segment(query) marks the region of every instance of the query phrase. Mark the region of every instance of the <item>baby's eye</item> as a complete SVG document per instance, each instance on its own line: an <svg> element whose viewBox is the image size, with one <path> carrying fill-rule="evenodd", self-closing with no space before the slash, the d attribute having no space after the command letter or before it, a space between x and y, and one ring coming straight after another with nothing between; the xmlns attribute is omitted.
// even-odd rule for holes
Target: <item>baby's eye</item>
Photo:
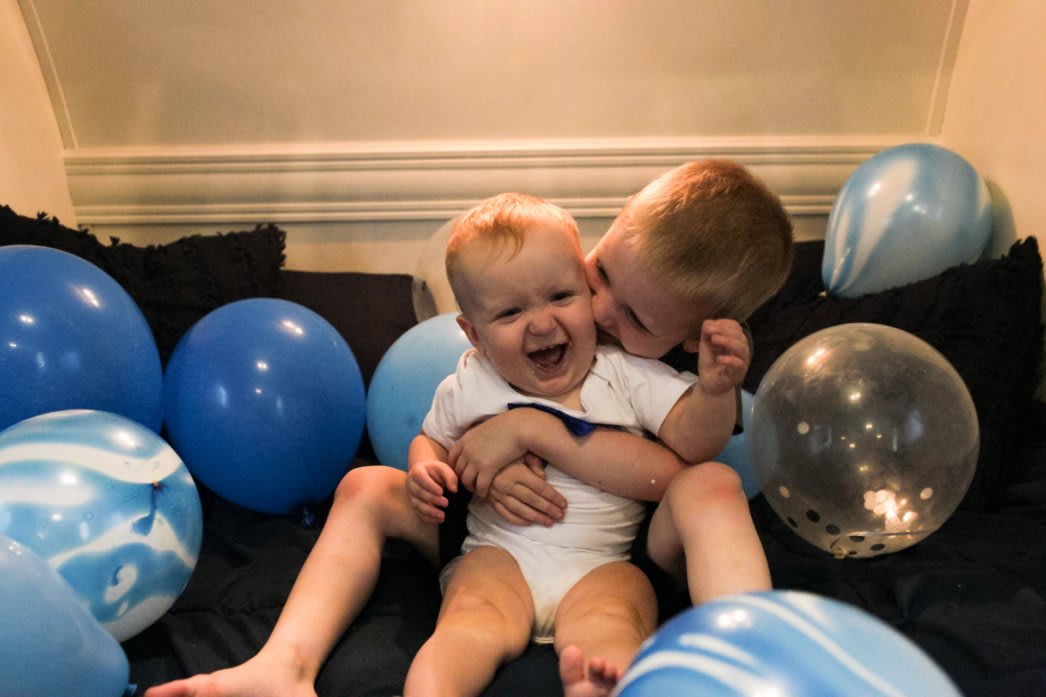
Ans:
<svg viewBox="0 0 1046 697"><path fill-rule="evenodd" d="M565 290L553 294L551 298L553 302L562 302L572 298L577 294L573 291L569 291Z"/></svg>
<svg viewBox="0 0 1046 697"><path fill-rule="evenodd" d="M508 319L517 316L521 312L520 308L512 307L513 308L508 308L497 313L495 316L496 319Z"/></svg>

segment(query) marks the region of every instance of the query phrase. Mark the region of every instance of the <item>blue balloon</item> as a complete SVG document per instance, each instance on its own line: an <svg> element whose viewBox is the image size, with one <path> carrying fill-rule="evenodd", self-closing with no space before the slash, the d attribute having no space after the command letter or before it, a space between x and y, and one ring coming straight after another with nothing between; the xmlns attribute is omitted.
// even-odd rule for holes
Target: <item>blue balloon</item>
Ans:
<svg viewBox="0 0 1046 697"><path fill-rule="evenodd" d="M154 338L141 311L126 291L101 269L71 254L54 249L27 245L0 246L0 395L0 430L37 414L76 408L103 410L120 414L159 432L161 424L162 367Z"/></svg>
<svg viewBox="0 0 1046 697"><path fill-rule="evenodd" d="M751 426L751 416L754 397L749 391L741 390L742 412L744 431L731 437L722 452L714 459L730 466L737 472L741 479L746 496L751 499L760 492L760 485L753 466L749 450L747 433Z"/></svg>
<svg viewBox="0 0 1046 697"><path fill-rule="evenodd" d="M159 619L183 591L195 567L202 541L203 525L200 501L193 479L175 451L154 432L119 415L93 410L69 410L32 417L0 432L0 532L25 545L49 563L75 591L86 608L120 642L132 637Z"/></svg>
<svg viewBox="0 0 1046 697"><path fill-rule="evenodd" d="M991 213L989 192L983 179L967 161L955 153L939 146L915 143L898 146L881 152L860 165L846 181L833 206L828 221L822 271L825 288L833 295L852 298L929 278L955 265L974 262L983 254L991 235Z"/></svg>
<svg viewBox="0 0 1046 697"><path fill-rule="evenodd" d="M371 381L367 402L367 424L368 434L376 455L382 464L406 470L408 449L413 438L419 434L423 420L430 408L439 383L454 371L460 357L471 345L456 321L457 313L445 313L420 322L398 338L381 359Z"/></svg>
<svg viewBox="0 0 1046 697"><path fill-rule="evenodd" d="M0 534L0 641L0 688L4 695L23 697L54 697L60 695L76 695L80 697L118 697L128 690L129 666L126 656L117 641L105 631L82 605L73 591L48 564L27 548Z"/></svg>
<svg viewBox="0 0 1046 697"><path fill-rule="evenodd" d="M855 695L902 697L960 697L959 691L945 673L919 647L890 626L863 610L822 596L797 591L770 591L726 596L689 609L666 623L641 647L618 686L617 697L662 697L666 695L701 695L705 697L751 697L755 695Z"/></svg>
<svg viewBox="0 0 1046 697"><path fill-rule="evenodd" d="M351 349L336 330L318 314L296 303L269 298L254 298L221 306L198 321L181 339L171 355L164 380L164 407L169 438L195 477L220 496L243 507L262 512L285 514L328 497L351 465L362 436L365 417L365 392L361 373Z"/></svg>

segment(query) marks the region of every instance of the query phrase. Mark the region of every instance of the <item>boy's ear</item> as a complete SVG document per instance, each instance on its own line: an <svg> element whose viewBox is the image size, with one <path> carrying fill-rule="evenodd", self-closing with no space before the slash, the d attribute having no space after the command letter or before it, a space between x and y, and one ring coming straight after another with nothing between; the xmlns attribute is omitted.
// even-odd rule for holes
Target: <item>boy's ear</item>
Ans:
<svg viewBox="0 0 1046 697"><path fill-rule="evenodd" d="M463 315L459 314L456 318L457 323L473 347L481 350L478 333L475 328Z"/></svg>

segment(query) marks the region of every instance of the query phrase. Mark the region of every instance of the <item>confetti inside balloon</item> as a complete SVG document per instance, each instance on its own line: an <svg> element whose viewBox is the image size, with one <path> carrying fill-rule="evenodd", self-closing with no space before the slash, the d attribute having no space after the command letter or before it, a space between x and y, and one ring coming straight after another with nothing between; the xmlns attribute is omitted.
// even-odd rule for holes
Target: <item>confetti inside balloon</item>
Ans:
<svg viewBox="0 0 1046 697"><path fill-rule="evenodd" d="M862 557L897 551L918 542L939 528L958 506L973 479L979 448L979 425L973 401L960 375L938 351L922 340L902 330L878 324L844 324L819 331L799 341L777 359L762 380L754 398L749 443L760 488L777 514L798 534L812 544L839 557Z"/></svg>

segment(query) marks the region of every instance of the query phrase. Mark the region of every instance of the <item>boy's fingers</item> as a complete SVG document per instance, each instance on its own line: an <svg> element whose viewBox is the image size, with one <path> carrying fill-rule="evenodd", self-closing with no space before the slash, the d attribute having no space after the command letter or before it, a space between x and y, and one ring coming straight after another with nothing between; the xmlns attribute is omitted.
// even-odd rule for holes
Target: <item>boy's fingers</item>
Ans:
<svg viewBox="0 0 1046 697"><path fill-rule="evenodd" d="M524 526L537 521L529 521L526 519L513 513L507 506L495 501L492 504L496 512L504 519L511 524L515 525Z"/></svg>

